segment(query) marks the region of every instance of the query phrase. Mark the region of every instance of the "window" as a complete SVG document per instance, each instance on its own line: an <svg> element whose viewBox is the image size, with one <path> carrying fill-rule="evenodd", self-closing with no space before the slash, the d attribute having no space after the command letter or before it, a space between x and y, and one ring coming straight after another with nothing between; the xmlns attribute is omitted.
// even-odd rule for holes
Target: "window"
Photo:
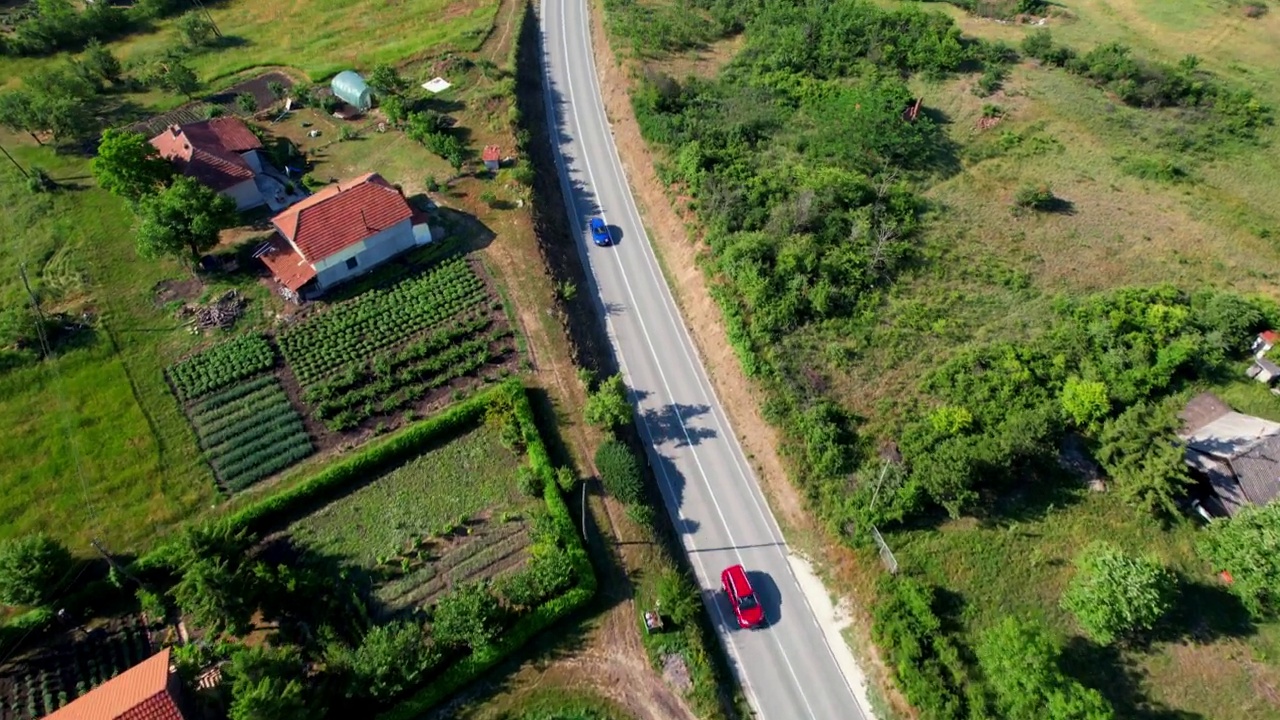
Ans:
<svg viewBox="0 0 1280 720"><path fill-rule="evenodd" d="M358 261L356 257L352 257L346 260L346 268L350 270L355 269L358 265Z"/></svg>

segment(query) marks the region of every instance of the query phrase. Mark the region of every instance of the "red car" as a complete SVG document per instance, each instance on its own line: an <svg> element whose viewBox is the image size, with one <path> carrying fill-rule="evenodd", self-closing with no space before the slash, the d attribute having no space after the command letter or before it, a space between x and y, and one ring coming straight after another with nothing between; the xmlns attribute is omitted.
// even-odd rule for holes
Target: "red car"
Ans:
<svg viewBox="0 0 1280 720"><path fill-rule="evenodd" d="M735 615L741 628L748 629L762 626L765 620L764 612L749 582L745 571L742 565L735 565L724 570L721 577L724 590L729 599Z"/></svg>

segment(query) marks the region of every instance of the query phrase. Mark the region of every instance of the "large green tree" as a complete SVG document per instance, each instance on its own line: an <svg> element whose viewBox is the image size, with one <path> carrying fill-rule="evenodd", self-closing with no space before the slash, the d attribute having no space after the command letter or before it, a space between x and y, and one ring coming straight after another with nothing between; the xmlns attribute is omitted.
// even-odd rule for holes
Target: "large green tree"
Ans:
<svg viewBox="0 0 1280 720"><path fill-rule="evenodd" d="M108 129L103 134L96 157L90 161L90 170L101 186L112 193L133 202L139 201L142 197L160 190L173 177L173 166L161 156L142 134L126 130Z"/></svg>
<svg viewBox="0 0 1280 720"><path fill-rule="evenodd" d="M1114 716L1111 707L1098 692L1082 685L1064 674L1058 666L1059 649L1045 629L1035 624L1007 616L1002 622L986 632L976 648L977 659L993 695L1000 719L1009 720L1111 720Z"/></svg>
<svg viewBox="0 0 1280 720"><path fill-rule="evenodd" d="M256 563L248 558L255 538L242 531L233 531L225 523L207 527L187 529L180 537L174 552L174 563L179 579L169 592L182 612L190 617L195 624L214 633L226 631L236 635L245 631L256 605Z"/></svg>
<svg viewBox="0 0 1280 720"><path fill-rule="evenodd" d="M1203 535L1198 549L1209 561L1215 570L1228 572L1231 576L1230 590L1239 596L1251 613L1260 618L1274 617L1280 610L1280 501L1261 507L1250 506L1242 509L1232 518L1213 521Z"/></svg>
<svg viewBox="0 0 1280 720"><path fill-rule="evenodd" d="M1105 422L1098 437L1096 455L1120 497L1133 506L1167 518L1177 517L1180 513L1177 502L1192 482L1186 471L1183 446L1176 441L1176 419L1173 413L1162 407L1144 402L1132 406L1116 417Z"/></svg>
<svg viewBox="0 0 1280 720"><path fill-rule="evenodd" d="M166 255L195 260L218 243L220 231L235 225L237 218L235 202L188 177L177 177L170 186L161 192L143 197L138 204L139 225L136 240L139 254L148 259Z"/></svg>
<svg viewBox="0 0 1280 720"><path fill-rule="evenodd" d="M1062 607L1071 612L1088 635L1097 642L1105 644L1150 630L1165 616L1172 607L1176 592L1176 583L1172 574L1154 559L1131 556L1113 545L1099 541L1088 546L1077 559L1075 572L1061 600Z"/></svg>
<svg viewBox="0 0 1280 720"><path fill-rule="evenodd" d="M34 534L6 541L0 545L0 602L9 605L40 605L51 601L58 590L59 581L65 577L72 565L73 559L65 546L43 534Z"/></svg>

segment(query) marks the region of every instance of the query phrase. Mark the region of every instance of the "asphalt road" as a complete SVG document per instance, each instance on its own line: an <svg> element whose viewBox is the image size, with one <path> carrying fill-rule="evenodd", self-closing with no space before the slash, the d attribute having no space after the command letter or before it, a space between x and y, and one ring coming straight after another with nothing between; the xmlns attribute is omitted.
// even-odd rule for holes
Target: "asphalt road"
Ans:
<svg viewBox="0 0 1280 720"><path fill-rule="evenodd" d="M616 356L633 393L639 422L664 499L703 589L703 598L751 704L761 718L772 720L860 720L865 717L824 631L788 561L788 548L710 383L673 300L648 239L614 146L598 85L591 47L589 16L586 0L541 0L541 27L547 110L569 217L579 227L577 242ZM744 565L766 611L768 627L752 631L738 630L720 586L719 573L737 562ZM604 218L616 243L602 249L591 244L588 222L593 215Z"/></svg>

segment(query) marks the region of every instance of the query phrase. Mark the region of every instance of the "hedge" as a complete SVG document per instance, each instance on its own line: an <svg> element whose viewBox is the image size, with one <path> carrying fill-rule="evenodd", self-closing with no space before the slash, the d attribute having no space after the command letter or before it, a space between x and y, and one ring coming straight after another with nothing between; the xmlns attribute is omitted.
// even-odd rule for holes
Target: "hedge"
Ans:
<svg viewBox="0 0 1280 720"><path fill-rule="evenodd" d="M343 461L330 466L318 474L295 486L247 507L223 519L237 529L260 530L304 505L321 499L346 485L400 463L419 452L430 442L458 431L461 427L479 421L492 399L503 393L523 392L520 380L513 379L475 395L419 423L412 425ZM172 542L161 545L136 560L128 569L136 575L172 568L171 557L177 546Z"/></svg>
<svg viewBox="0 0 1280 720"><path fill-rule="evenodd" d="M555 472L545 445L537 427L527 394L518 380L501 385L497 391L510 393L515 416L520 425L525 443L529 466L543 481L543 492L548 511L560 530L562 541L573 562L578 585L565 593L544 603L520 619L500 637L497 643L469 655L439 674L425 687L390 710L378 716L378 720L415 720L441 701L475 680L541 632L591 601L597 588L597 580L585 549L580 542L568 508L554 479Z"/></svg>

